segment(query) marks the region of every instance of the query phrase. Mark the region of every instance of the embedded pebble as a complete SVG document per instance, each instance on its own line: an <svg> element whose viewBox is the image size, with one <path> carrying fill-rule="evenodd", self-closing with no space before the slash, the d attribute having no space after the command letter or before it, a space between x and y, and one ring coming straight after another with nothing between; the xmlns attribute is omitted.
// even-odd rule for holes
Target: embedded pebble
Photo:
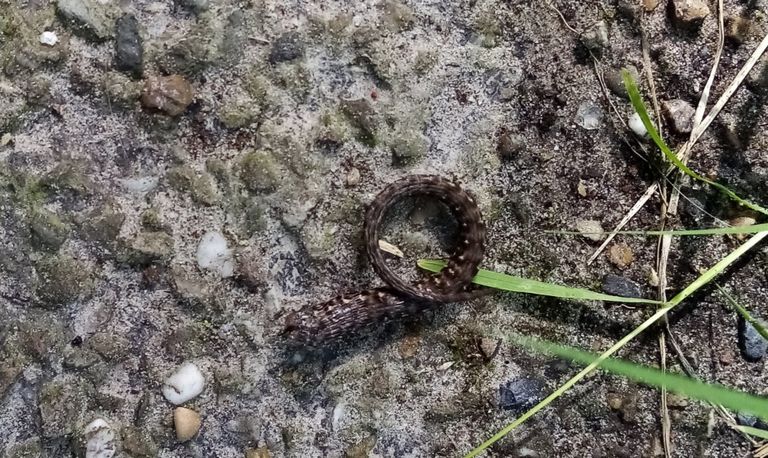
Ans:
<svg viewBox="0 0 768 458"><path fill-rule="evenodd" d="M752 32L753 26L751 22L748 18L740 16L735 16L727 18L725 25L726 28L725 33L726 38L735 43L740 44L747 40L749 36Z"/></svg>
<svg viewBox="0 0 768 458"><path fill-rule="evenodd" d="M116 452L116 438L115 433L106 421L102 419L96 419L90 423L85 427L84 434L86 442L86 449L85 458L109 458L114 456Z"/></svg>
<svg viewBox="0 0 768 458"><path fill-rule="evenodd" d="M693 123L695 112L694 107L684 100L678 99L662 101L662 110L667 120L670 124L672 129L679 134L689 134L693 129Z"/></svg>
<svg viewBox="0 0 768 458"><path fill-rule="evenodd" d="M269 62L273 64L283 62L294 60L302 56L304 52L304 46L298 33L294 32L290 32L282 35L275 40L269 55Z"/></svg>
<svg viewBox="0 0 768 458"><path fill-rule="evenodd" d="M352 167L349 171L346 176L345 182L347 187L353 187L359 184L361 179L361 174L359 169Z"/></svg>
<svg viewBox="0 0 768 458"><path fill-rule="evenodd" d="M191 363L186 363L178 368L176 372L166 379L162 388L162 392L166 400L176 405L181 404L194 398L202 392L205 386L205 380L203 375L197 367L197 366Z"/></svg>
<svg viewBox="0 0 768 458"><path fill-rule="evenodd" d="M519 378L514 380L507 382L499 386L499 407L504 410L508 410L521 411L526 410L536 404L541 398L544 387L540 381L532 378Z"/></svg>
<svg viewBox="0 0 768 458"><path fill-rule="evenodd" d="M574 121L581 127L588 130L594 130L599 128L603 115L602 109L592 101L587 101L582 103L579 107Z"/></svg>
<svg viewBox="0 0 768 458"><path fill-rule="evenodd" d="M118 10L117 6L117 2L104 2L97 0L57 0L57 9L63 16L81 26L92 32L95 37L101 40L111 37L113 33L113 26L115 17Z"/></svg>
<svg viewBox="0 0 768 458"><path fill-rule="evenodd" d="M620 242L611 246L608 256L611 263L622 269L628 267L634 259L634 254L629 245L624 242Z"/></svg>
<svg viewBox="0 0 768 458"><path fill-rule="evenodd" d="M220 232L212 231L205 234L202 238L198 246L196 257L198 265L202 270L209 270L217 273L223 278L230 278L234 273L234 263L233 254L228 246L225 238Z"/></svg>
<svg viewBox="0 0 768 458"><path fill-rule="evenodd" d="M642 291L640 285L632 281L620 276L612 274L604 276L602 288L605 293L616 296L634 298L642 298Z"/></svg>
<svg viewBox="0 0 768 458"><path fill-rule="evenodd" d="M673 11L675 19L684 25L696 25L705 19L710 13L710 8L705 0L673 0Z"/></svg>
<svg viewBox="0 0 768 458"><path fill-rule="evenodd" d="M582 234L582 236L589 240L597 242L604 238L604 230L601 225L599 221L593 220L581 220L576 222L576 230Z"/></svg>
<svg viewBox="0 0 768 458"><path fill-rule="evenodd" d="M140 76L143 68L143 54L142 41L139 32L138 22L134 16L130 14L126 14L118 19L116 23L115 52L115 63L117 69L133 74L135 76Z"/></svg>
<svg viewBox="0 0 768 458"><path fill-rule="evenodd" d="M761 360L768 349L768 341L756 330L754 326L740 317L739 320L739 344L743 357L747 360L753 362Z"/></svg>
<svg viewBox="0 0 768 458"><path fill-rule="evenodd" d="M601 21L595 24L594 24L592 28L584 33L581 37L582 44L588 49L594 51L598 51L605 47L609 44L608 27L605 21Z"/></svg>
<svg viewBox="0 0 768 458"><path fill-rule="evenodd" d="M176 437L179 442L185 442L191 440L198 432L201 426L201 417L196 411L183 407L177 407L174 411L174 415L173 415L176 434Z"/></svg>
<svg viewBox="0 0 768 458"><path fill-rule="evenodd" d="M496 151L502 159L509 160L514 159L523 149L525 145L525 141L523 137L519 135L515 135L505 130L499 135Z"/></svg>
<svg viewBox="0 0 768 458"><path fill-rule="evenodd" d="M757 223L754 218L747 216L741 216L733 219L729 221L729 224L734 227L744 227L751 226ZM734 234L735 238L741 241L745 240L748 236L748 234Z"/></svg>
<svg viewBox="0 0 768 458"><path fill-rule="evenodd" d="M194 97L194 92L192 87L188 81L179 75L169 75L171 76L153 77L148 78L145 82L141 97L141 102L144 107L157 109L163 111L171 116L177 116L183 113L192 102Z"/></svg>
<svg viewBox="0 0 768 458"><path fill-rule="evenodd" d="M40 43L49 46L55 46L58 41L58 38L55 32L49 31L45 31L40 35L39 39Z"/></svg>
<svg viewBox="0 0 768 458"><path fill-rule="evenodd" d="M614 68L607 71L606 72L604 77L606 86L615 94L618 96L628 98L628 94L623 79L621 68ZM632 78L635 82L639 82L640 76L636 67L632 65L627 65L626 68Z"/></svg>

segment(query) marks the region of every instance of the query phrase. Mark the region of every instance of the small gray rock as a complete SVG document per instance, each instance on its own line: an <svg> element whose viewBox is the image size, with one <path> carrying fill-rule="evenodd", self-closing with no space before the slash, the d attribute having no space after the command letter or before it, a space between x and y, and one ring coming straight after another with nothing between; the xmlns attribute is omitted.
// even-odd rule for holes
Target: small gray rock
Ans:
<svg viewBox="0 0 768 458"><path fill-rule="evenodd" d="M543 383L536 379L523 377L505 383L499 386L499 407L504 410L512 410L516 412L521 412L528 409L541 400L544 389Z"/></svg>
<svg viewBox="0 0 768 458"><path fill-rule="evenodd" d="M761 360L768 349L768 341L755 329L753 325L747 322L743 318L739 318L739 345L743 356L746 360L754 362Z"/></svg>
<svg viewBox="0 0 768 458"><path fill-rule="evenodd" d="M622 73L620 68L615 68L606 72L605 79L606 86L615 94L620 97L629 98L623 80ZM636 67L629 64L626 68L629 72L635 82L639 82L640 76Z"/></svg>
<svg viewBox="0 0 768 458"><path fill-rule="evenodd" d="M66 18L72 20L76 23L92 33L98 40L104 40L112 37L114 30L114 21L117 15L118 11L116 7L116 3L103 3L97 0L58 0L57 5L58 11Z"/></svg>
<svg viewBox="0 0 768 458"><path fill-rule="evenodd" d="M663 101L662 104L662 110L667 120L675 132L679 134L689 134L693 128L693 120L695 113L695 109L686 101L679 99L673 99L675 100Z"/></svg>
<svg viewBox="0 0 768 458"><path fill-rule="evenodd" d="M282 35L276 39L272 46L269 56L269 62L273 64L290 61L300 58L304 53L304 45L298 33L294 32L290 32Z"/></svg>
<svg viewBox="0 0 768 458"><path fill-rule="evenodd" d="M583 45L588 49L594 52L598 52L600 51L609 44L608 27L605 21L601 21L593 25L591 29L585 32L580 38Z"/></svg>
<svg viewBox="0 0 768 458"><path fill-rule="evenodd" d="M116 21L115 56L115 64L117 69L132 74L133 76L140 77L143 71L143 53L142 40L139 33L138 22L134 16L130 14L125 14Z"/></svg>
<svg viewBox="0 0 768 458"><path fill-rule="evenodd" d="M174 244L173 238L169 235L163 232L140 232L132 242L128 251L128 263L135 265L147 265L156 262L166 261L173 256Z"/></svg>
<svg viewBox="0 0 768 458"><path fill-rule="evenodd" d="M31 243L36 249L54 252L59 249L69 236L69 229L55 214L41 209L37 211L31 216L29 225L31 234Z"/></svg>
<svg viewBox="0 0 768 458"><path fill-rule="evenodd" d="M523 71L520 67L513 66L506 70L497 69L489 71L486 83L487 88L486 92L493 97L503 102L512 101L517 94L517 88L523 80L524 76Z"/></svg>
<svg viewBox="0 0 768 458"><path fill-rule="evenodd" d="M210 0L181 0L181 5L188 9L196 14L206 11L210 8Z"/></svg>
<svg viewBox="0 0 768 458"><path fill-rule="evenodd" d="M604 276L602 288L605 293L621 297L636 298L642 298L642 291L640 285L632 281L620 276L612 274Z"/></svg>
<svg viewBox="0 0 768 458"><path fill-rule="evenodd" d="M599 128L604 114L600 106L591 101L584 101L578 108L575 121L579 126L587 130L594 130Z"/></svg>
<svg viewBox="0 0 768 458"><path fill-rule="evenodd" d="M41 387L39 401L39 409L44 437L53 438L73 434L78 426L84 422L89 404L89 400L93 395L93 389L87 382L72 376L60 376L55 379L46 383Z"/></svg>

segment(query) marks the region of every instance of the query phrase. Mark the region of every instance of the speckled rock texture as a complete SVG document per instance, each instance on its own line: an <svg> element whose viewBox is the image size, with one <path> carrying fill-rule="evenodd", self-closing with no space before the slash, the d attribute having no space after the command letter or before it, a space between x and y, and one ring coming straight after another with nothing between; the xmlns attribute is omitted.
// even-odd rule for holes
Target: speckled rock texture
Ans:
<svg viewBox="0 0 768 458"><path fill-rule="evenodd" d="M646 75L640 36L645 33L658 100L683 100L695 107L707 78L717 44L717 8L691 19L674 16L683 2L336 0L184 0L180 2L95 0L0 0L0 457L87 456L93 421L108 425L108 454L131 457L461 457L574 374L579 367L518 348L500 337L512 331L597 351L609 346L654 312L650 308L505 294L442 307L314 351L291 348L279 336L288 311L380 283L365 257L361 232L366 205L388 183L411 173L433 173L455 178L475 196L489 228L483 268L599 291L606 277L622 279L647 297L655 293L648 275L655 263L657 239L622 235L613 242L632 258L620 263L606 253L586 263L605 235L555 235L544 231L578 229L583 221L610 232L663 169L652 147L642 149L623 123L633 113L617 75L622 66ZM583 381L487 451L487 456L657 456L660 441L659 392L599 373ZM689 166L754 201L768 203L764 74L753 74L695 148ZM704 290L674 312L669 326L702 379L765 395L765 358L749 362L739 353L737 317L713 288ZM394 207L382 234L406 253L396 268L416 279L415 259L447 255L457 230L445 208L422 198ZM711 423L708 406L694 401L672 406L672 443L678 456L746 456L751 446L718 419ZM671 295L740 243L734 236L673 239L667 277ZM725 1L726 15L749 23L726 47L713 94L720 94L765 33L766 2ZM705 227L751 215L707 187L683 181L680 211L664 227ZM766 250L759 247L721 281L763 320L766 315ZM205 382L200 394L179 402L203 420L178 441L173 404L164 398L163 383L185 364L193 364ZM198 248L211 232L223 237L227 271L200 267ZM657 337L649 332L621 352L622 357L652 365L659 363ZM655 195L626 228L658 229L661 198ZM675 148L687 138L663 124L667 141ZM588 129L579 124L581 106L590 108ZM43 31L57 34L54 46L39 42ZM602 91L591 55L611 89ZM681 371L670 349L670 370ZM646 80L639 86L650 101Z"/></svg>

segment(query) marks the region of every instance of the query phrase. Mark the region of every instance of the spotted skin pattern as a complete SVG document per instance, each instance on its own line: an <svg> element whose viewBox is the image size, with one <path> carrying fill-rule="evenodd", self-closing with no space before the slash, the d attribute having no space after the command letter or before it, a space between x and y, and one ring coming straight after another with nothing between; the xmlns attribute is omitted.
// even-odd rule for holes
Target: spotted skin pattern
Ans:
<svg viewBox="0 0 768 458"><path fill-rule="evenodd" d="M372 325L379 324L413 315L424 309L438 304L464 301L488 293L483 289L472 289L471 282L484 255L485 228L480 211L471 196L453 182L436 175L411 175L392 183L379 193L368 209L365 218L365 236L366 250L374 269L387 286L339 296L323 303L309 305L287 316L283 333L291 340L301 344L314 345L338 339ZM459 244L442 271L413 284L408 283L394 273L387 264L378 245L380 227L387 210L400 201L413 196L425 196L437 199L447 205L457 220L460 230Z"/></svg>

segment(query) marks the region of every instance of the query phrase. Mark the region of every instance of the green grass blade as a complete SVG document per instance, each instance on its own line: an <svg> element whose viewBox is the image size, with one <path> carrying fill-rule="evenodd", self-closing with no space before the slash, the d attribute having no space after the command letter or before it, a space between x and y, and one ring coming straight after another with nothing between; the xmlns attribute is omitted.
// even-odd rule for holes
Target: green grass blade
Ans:
<svg viewBox="0 0 768 458"><path fill-rule="evenodd" d="M666 372L650 367L617 359L608 358L601 361L598 366L604 370L627 378L640 383L658 388L665 387L670 391L695 399L721 405L734 411L752 414L768 420L768 398L762 397L731 389L718 384L708 384L695 379L680 375ZM597 355L581 350L523 336L514 336L513 341L539 352L552 354L562 358L585 364L589 364L596 359Z"/></svg>
<svg viewBox="0 0 768 458"><path fill-rule="evenodd" d="M752 436L764 439L768 439L768 431L748 426L742 425L737 425L734 427L744 433L748 434Z"/></svg>
<svg viewBox="0 0 768 458"><path fill-rule="evenodd" d="M762 240L768 233L760 233L753 236L747 241L704 273L677 295L668 303L659 309L650 317L604 352L595 360L561 386L546 398L530 409L513 422L502 429L469 453L465 458L471 458L477 456L536 413L554 401L596 368L604 360L612 355L641 333L654 324L670 310L727 268L731 264Z"/></svg>
<svg viewBox="0 0 768 458"><path fill-rule="evenodd" d="M507 291L570 299L602 301L629 303L638 303L659 305L663 302L649 299L620 297L591 291L586 289L569 287L537 281L481 269L472 281L479 285ZM435 260L419 260L418 265L423 269L434 272L439 272L445 265L445 261Z"/></svg>
<svg viewBox="0 0 768 458"><path fill-rule="evenodd" d="M727 302L740 314L747 323L751 324L760 335L768 341L768 332L765 328L759 321L752 317L750 313L741 305L723 288L719 285L717 285L719 292L725 297Z"/></svg>
<svg viewBox="0 0 768 458"><path fill-rule="evenodd" d="M632 104L642 121L651 138L668 159L671 162L682 171L693 178L706 183L716 188L732 199L747 207L764 214L768 214L768 210L758 205L741 198L728 188L718 183L700 175L685 165L667 145L661 137L651 121L636 85L628 70L622 68L622 76Z"/></svg>
<svg viewBox="0 0 768 458"><path fill-rule="evenodd" d="M616 231L615 234L630 235L657 236L667 235L674 236L692 236L715 235L744 234L750 234L768 231L768 223L762 223L749 226L745 226L717 228L660 231L656 230L642 231ZM547 234L570 235L603 234L604 232L557 231L542 231Z"/></svg>

